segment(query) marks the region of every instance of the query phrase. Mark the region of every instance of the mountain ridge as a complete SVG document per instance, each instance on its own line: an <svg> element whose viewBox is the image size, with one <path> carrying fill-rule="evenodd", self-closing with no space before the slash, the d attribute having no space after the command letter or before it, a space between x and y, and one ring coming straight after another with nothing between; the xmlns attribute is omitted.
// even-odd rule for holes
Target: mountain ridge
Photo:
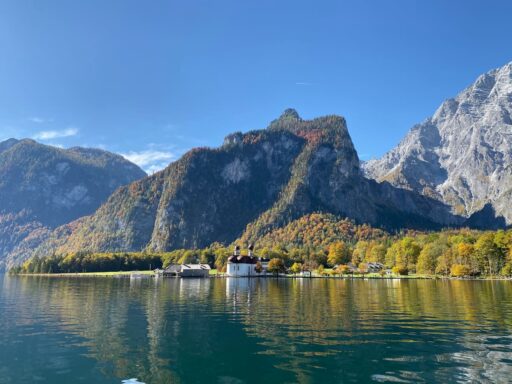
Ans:
<svg viewBox="0 0 512 384"><path fill-rule="evenodd" d="M509 226L512 222L512 207L509 202L512 194L512 61L502 67L490 71L478 77L476 81L456 96L443 102L431 117L413 127L399 144L381 158L363 163L362 168L366 175L380 182L387 181L398 187L416 191L450 205L453 213L468 217L484 209L490 203L497 216L502 216Z"/></svg>
<svg viewBox="0 0 512 384"><path fill-rule="evenodd" d="M117 187L131 182L146 175L139 167L120 156L103 150L77 147L64 149L42 144L30 139L9 139L0 143L0 270L22 259L24 254L46 238L54 228L92 213Z"/></svg>
<svg viewBox="0 0 512 384"><path fill-rule="evenodd" d="M49 252L66 253L79 250L100 251L166 251L178 248L199 248L214 242L230 243L238 238L251 239L309 213L320 211L347 216L359 222L398 228L404 226L431 228L461 224L463 219L450 214L442 203L387 184L382 185L363 177L358 157L343 117L332 115L304 121L293 109L288 109L265 129L229 134L219 148L195 148L160 172L119 189L92 215L84 218L73 230L62 229L36 251L39 256Z"/></svg>

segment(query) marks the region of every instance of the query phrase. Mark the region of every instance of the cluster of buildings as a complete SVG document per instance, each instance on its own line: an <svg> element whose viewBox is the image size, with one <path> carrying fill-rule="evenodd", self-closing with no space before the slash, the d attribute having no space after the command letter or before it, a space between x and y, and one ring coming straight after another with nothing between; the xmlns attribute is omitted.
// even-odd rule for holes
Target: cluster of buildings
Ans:
<svg viewBox="0 0 512 384"><path fill-rule="evenodd" d="M254 245L250 244L248 248L247 254L242 255L240 246L235 246L233 254L227 259L227 265L226 276L231 277L247 277L266 276L268 269L268 264L270 259L259 257L254 254ZM167 277L209 277L211 267L207 264L173 264L163 270L157 271L157 275ZM377 262L371 262L367 264L367 272L371 273L375 273L384 269L384 265ZM358 267L350 263L348 264L349 270L353 273L358 272Z"/></svg>
<svg viewBox="0 0 512 384"><path fill-rule="evenodd" d="M268 266L270 259L258 257L254 254L254 245L251 244L248 248L247 255L242 255L240 246L236 246L232 255L228 258L227 265L226 275L230 277L250 277L266 275ZM209 277L211 267L207 264L180 264L182 265L173 264L163 270L157 271L157 275L165 277Z"/></svg>

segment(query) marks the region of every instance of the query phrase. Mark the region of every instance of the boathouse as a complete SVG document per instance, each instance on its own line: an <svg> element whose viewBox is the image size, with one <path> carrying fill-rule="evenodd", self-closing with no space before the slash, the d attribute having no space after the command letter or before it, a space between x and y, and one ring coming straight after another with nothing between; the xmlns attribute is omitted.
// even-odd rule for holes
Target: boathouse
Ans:
<svg viewBox="0 0 512 384"><path fill-rule="evenodd" d="M177 265L179 264L174 264L164 269L162 275L165 277L194 277L205 278L209 277L210 267L208 264L185 264Z"/></svg>

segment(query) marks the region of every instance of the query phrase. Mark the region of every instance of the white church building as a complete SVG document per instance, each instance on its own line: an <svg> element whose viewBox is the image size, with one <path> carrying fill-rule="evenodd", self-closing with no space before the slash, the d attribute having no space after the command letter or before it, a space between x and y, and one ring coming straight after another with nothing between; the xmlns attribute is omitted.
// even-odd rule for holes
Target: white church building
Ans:
<svg viewBox="0 0 512 384"><path fill-rule="evenodd" d="M240 247L236 245L233 255L228 258L227 269L227 276L232 277L244 277L259 276L266 273L266 268L264 267L268 264L268 260L261 260L253 254L254 246L250 245L248 249L248 255L241 256L240 251ZM260 273L256 272L256 266L259 261L263 269Z"/></svg>

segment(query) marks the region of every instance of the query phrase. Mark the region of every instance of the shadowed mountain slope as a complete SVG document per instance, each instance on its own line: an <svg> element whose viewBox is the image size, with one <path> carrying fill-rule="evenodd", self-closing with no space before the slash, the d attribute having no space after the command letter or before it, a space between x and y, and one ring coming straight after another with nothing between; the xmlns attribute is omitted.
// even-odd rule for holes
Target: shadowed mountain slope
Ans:
<svg viewBox="0 0 512 384"><path fill-rule="evenodd" d="M98 149L79 148L63 149L41 144L29 139L22 140L10 139L0 143L0 271L5 263L10 265L18 261L18 255L33 247L45 238L52 229L81 217L93 213L108 197L119 186L130 183L145 176L141 169L120 156Z"/></svg>

